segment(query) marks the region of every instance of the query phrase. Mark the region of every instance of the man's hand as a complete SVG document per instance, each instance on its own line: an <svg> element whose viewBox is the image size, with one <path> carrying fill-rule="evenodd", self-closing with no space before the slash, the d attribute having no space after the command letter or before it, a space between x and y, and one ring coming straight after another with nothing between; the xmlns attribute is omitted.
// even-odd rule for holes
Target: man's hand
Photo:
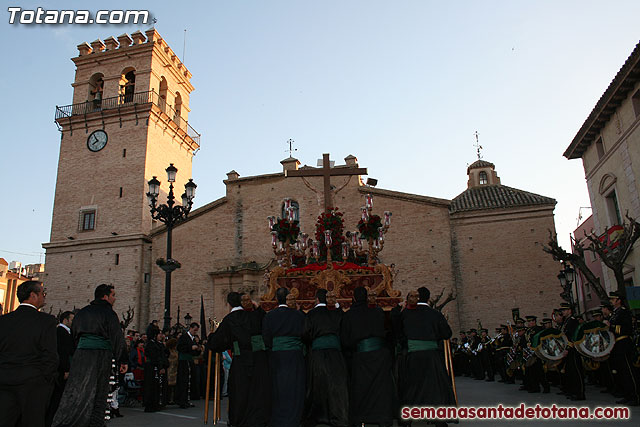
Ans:
<svg viewBox="0 0 640 427"><path fill-rule="evenodd" d="M198 350L199 346L194 344L191 348L193 349L191 350Z"/></svg>
<svg viewBox="0 0 640 427"><path fill-rule="evenodd" d="M125 373L128 371L128 365L126 364L120 364L120 370L119 368L120 373L124 374Z"/></svg>
<svg viewBox="0 0 640 427"><path fill-rule="evenodd" d="M160 370L159 373L161 374L165 374L165 369L164 368Z"/></svg>
<svg viewBox="0 0 640 427"><path fill-rule="evenodd" d="M69 372L65 372L63 377L65 381L66 380L67 380L69 376Z"/></svg>

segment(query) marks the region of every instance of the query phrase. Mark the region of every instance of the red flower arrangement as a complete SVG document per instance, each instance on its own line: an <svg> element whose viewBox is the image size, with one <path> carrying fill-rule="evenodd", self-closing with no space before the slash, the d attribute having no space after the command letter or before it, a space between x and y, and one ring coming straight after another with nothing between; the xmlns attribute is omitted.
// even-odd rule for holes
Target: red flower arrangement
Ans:
<svg viewBox="0 0 640 427"><path fill-rule="evenodd" d="M368 221L360 220L357 227L361 238L367 239L378 239L379 235L379 229L382 225L381 217L378 215L370 215Z"/></svg>
<svg viewBox="0 0 640 427"><path fill-rule="evenodd" d="M299 221L295 220L291 223L284 219L279 219L274 225L272 229L278 233L278 240L284 243L288 240L290 244L294 244L297 240L300 232Z"/></svg>
<svg viewBox="0 0 640 427"><path fill-rule="evenodd" d="M342 255L342 244L345 240L343 233L344 226L343 213L338 211L338 208L329 208L328 212L323 212L317 219L315 236L316 240L319 244L320 254L320 259L326 259L327 253L327 248L325 242L325 230L331 230L331 255L333 260L341 259Z"/></svg>

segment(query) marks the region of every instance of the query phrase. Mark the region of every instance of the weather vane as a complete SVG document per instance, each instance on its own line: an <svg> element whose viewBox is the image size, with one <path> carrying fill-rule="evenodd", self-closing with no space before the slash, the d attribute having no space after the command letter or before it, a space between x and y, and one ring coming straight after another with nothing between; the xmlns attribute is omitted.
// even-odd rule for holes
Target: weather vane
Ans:
<svg viewBox="0 0 640 427"><path fill-rule="evenodd" d="M479 143L479 134L476 130L474 134L476 141L474 147L476 147L477 154L478 160L482 159L482 156L481 151L483 148Z"/></svg>
<svg viewBox="0 0 640 427"><path fill-rule="evenodd" d="M287 140L287 144L289 145L289 149L284 151L289 151L289 157L292 157L292 153L298 150L296 149L298 148L293 148L293 146L292 146L295 141L291 138Z"/></svg>

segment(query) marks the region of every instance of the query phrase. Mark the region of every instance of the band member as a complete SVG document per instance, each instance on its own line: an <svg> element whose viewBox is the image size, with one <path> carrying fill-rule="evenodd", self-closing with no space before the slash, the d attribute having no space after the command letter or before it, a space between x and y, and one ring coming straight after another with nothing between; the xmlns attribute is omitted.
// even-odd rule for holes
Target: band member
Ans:
<svg viewBox="0 0 640 427"><path fill-rule="evenodd" d="M564 359L564 374L562 378L563 391L573 400L585 400L584 373L580 356L573 346L569 346L567 355ZM570 304L566 303L561 303L560 308L562 310L563 322L561 329L571 343L572 343L575 332L580 324L573 314Z"/></svg>
<svg viewBox="0 0 640 427"><path fill-rule="evenodd" d="M407 377L403 382L406 386L402 398L403 404L407 406L452 406L456 404L450 380L447 374L439 344L443 340L449 339L453 332L442 314L428 305L430 291L425 287L418 288L419 301L415 309L405 309L402 314L404 335L406 336L408 349L406 373ZM437 421L435 425L447 425Z"/></svg>
<svg viewBox="0 0 640 427"><path fill-rule="evenodd" d="M460 331L459 336L458 344L454 350L453 360L454 368L456 375L463 375L467 377L471 375L470 362L469 354L465 350L465 346L469 341L465 331Z"/></svg>
<svg viewBox="0 0 640 427"><path fill-rule="evenodd" d="M342 323L341 336L343 348L352 352L351 363L350 394L350 424L359 425L363 423L378 424L382 426L391 426L394 415L394 394L391 355L386 342L385 318L383 310L378 307L370 309L367 305L367 290L363 287L355 287L354 292L353 303L349 311L345 313Z"/></svg>
<svg viewBox="0 0 640 427"><path fill-rule="evenodd" d="M194 339L199 330L199 324L194 322L189 325L189 329L184 333L180 337L177 344L177 348L179 355L177 377L176 402L180 408L187 408L195 406L189 402L189 389L192 387L190 383L195 379L195 368L194 357L200 354L201 349Z"/></svg>
<svg viewBox="0 0 640 427"><path fill-rule="evenodd" d="M540 392L540 385L542 385L543 393L550 393L550 385L546 379L542 362L533 352L532 343L534 336L546 328L537 325L537 316L526 316L528 329L525 333L526 340L526 344L530 353L529 357L534 358L532 364L525 368L524 376L525 378L525 385L529 393L535 393Z"/></svg>
<svg viewBox="0 0 640 427"><path fill-rule="evenodd" d="M622 385L622 390L624 394L624 398L615 403L633 406L637 406L640 402L637 368L632 365L637 356L635 347L631 338L633 333L632 320L632 316L630 312L624 305L623 295L616 291L610 293L610 301L613 307L613 311L610 320L610 329L616 337L616 341L610 357L612 369L616 371L618 380Z"/></svg>
<svg viewBox="0 0 640 427"><path fill-rule="evenodd" d="M269 375L268 360L262 334L262 321L264 317L264 310L255 308L248 295L241 296L236 292L231 292L226 296L231 311L222 321L219 326L208 338L207 347L214 352L223 352L229 349L233 349L233 355L229 372L227 391L229 398L228 412L229 420L229 425L243 427L263 426L268 423L270 415L270 404L271 384Z"/></svg>
<svg viewBox="0 0 640 427"><path fill-rule="evenodd" d="M116 300L114 286L101 284L94 291L95 300L79 311L74 318L72 330L77 346L72 360L69 377L60 404L53 421L53 426L103 426L107 405L107 396L110 392L109 378L112 374L112 360L120 361L120 373L126 372L128 358L123 334L118 317L112 307Z"/></svg>
<svg viewBox="0 0 640 427"><path fill-rule="evenodd" d="M333 427L346 427L348 423L348 399L347 370L345 361L341 351L340 337L339 337L343 312L336 310L327 310L327 290L319 288L316 294L316 305L314 309L310 310L305 319L304 339L311 347L309 358L309 372L307 386L305 418L304 425L314 426L318 424L329 425Z"/></svg>
<svg viewBox="0 0 640 427"><path fill-rule="evenodd" d="M493 350L491 344L491 340L488 334L488 329L482 328L480 331L481 335L480 340L481 345L482 343L482 348L479 352L478 357L480 361L483 372L482 373L483 379L486 374L486 381L493 382L495 377L492 361L493 354Z"/></svg>
<svg viewBox="0 0 640 427"><path fill-rule="evenodd" d="M266 348L270 349L269 360L272 383L272 394L273 404L270 424L274 426L285 427L295 427L299 426L303 414L305 389L305 364L302 339L305 316L302 312L288 307L287 302L288 288L279 288L276 292L276 298L279 306L265 315L263 323L263 336Z"/></svg>
<svg viewBox="0 0 640 427"><path fill-rule="evenodd" d="M484 373L482 368L482 364L478 352L478 347L480 344L480 338L477 334L477 330L473 327L469 332L469 352L470 364L472 375L475 380L481 380L485 378Z"/></svg>
<svg viewBox="0 0 640 427"><path fill-rule="evenodd" d="M498 382L508 382L509 379L506 372L506 363L505 358L510 349L513 344L513 342L507 325L501 324L499 330L499 334L494 341L495 352L494 355L494 366L496 367L501 379Z"/></svg>

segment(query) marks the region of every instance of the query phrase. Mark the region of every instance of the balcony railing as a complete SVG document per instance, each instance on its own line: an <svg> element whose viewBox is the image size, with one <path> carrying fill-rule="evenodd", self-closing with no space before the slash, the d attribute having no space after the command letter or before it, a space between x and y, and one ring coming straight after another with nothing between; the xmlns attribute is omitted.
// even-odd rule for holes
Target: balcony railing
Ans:
<svg viewBox="0 0 640 427"><path fill-rule="evenodd" d="M56 106L55 119L70 118L74 116L83 115L104 111L121 109L138 105L150 104L154 104L170 117L172 121L199 145L200 143L200 134L192 128L188 122L182 118L180 114L167 104L165 99L160 97L154 90L129 94L124 94L114 97L93 100L80 103L63 106Z"/></svg>

